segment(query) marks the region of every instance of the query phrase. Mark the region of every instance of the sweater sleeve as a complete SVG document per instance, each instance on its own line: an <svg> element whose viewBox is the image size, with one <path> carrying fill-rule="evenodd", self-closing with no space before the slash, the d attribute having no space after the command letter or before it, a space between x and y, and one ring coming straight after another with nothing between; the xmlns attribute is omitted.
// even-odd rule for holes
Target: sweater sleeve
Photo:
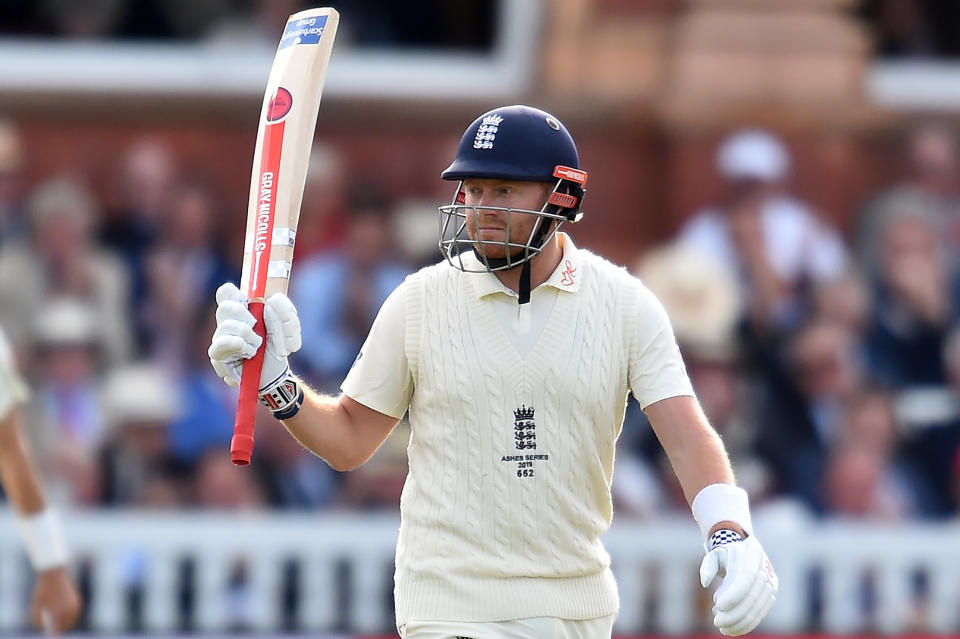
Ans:
<svg viewBox="0 0 960 639"><path fill-rule="evenodd" d="M659 300L645 287L641 285L635 298L636 308L632 327L634 331L629 364L629 379L631 390L642 408L661 400L676 396L694 395L672 328L665 310Z"/></svg>

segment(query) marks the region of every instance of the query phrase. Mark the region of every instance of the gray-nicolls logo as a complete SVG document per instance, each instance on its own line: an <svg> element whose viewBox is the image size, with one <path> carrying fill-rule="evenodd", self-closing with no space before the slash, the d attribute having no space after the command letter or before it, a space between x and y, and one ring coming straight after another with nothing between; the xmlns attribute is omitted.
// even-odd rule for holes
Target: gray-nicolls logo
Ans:
<svg viewBox="0 0 960 639"><path fill-rule="evenodd" d="M514 431L515 435L515 445L517 450L536 450L535 422L534 419L535 411L534 407L527 407L525 405L514 411L515 419Z"/></svg>

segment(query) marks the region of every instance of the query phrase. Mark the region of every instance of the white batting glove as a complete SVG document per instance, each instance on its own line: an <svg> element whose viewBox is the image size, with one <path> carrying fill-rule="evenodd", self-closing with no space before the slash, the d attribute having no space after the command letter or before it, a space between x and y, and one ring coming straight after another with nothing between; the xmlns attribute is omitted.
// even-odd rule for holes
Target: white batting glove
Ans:
<svg viewBox="0 0 960 639"><path fill-rule="evenodd" d="M727 541L723 534L728 533L735 539L740 536L732 531L722 530L711 536L712 548L703 559L700 568L700 578L703 588L708 587L718 576L722 578L722 583L714 594L713 623L725 635L734 636L746 634L756 628L774 604L778 586L778 579L766 554L755 536L749 536L745 540Z"/></svg>
<svg viewBox="0 0 960 639"><path fill-rule="evenodd" d="M230 386L239 387L243 360L253 358L263 339L253 331L255 320L247 308L248 299L233 283L225 283L216 291L217 309L216 314L217 326L207 353L217 374ZM286 294L276 293L264 302L264 320L267 336L264 359L259 385L261 392L277 384L289 374L288 355L301 347L301 327L295 307Z"/></svg>
<svg viewBox="0 0 960 639"><path fill-rule="evenodd" d="M16 370L14 364L12 349L4 334L0 330L0 420L6 417L13 407L27 397L26 388Z"/></svg>

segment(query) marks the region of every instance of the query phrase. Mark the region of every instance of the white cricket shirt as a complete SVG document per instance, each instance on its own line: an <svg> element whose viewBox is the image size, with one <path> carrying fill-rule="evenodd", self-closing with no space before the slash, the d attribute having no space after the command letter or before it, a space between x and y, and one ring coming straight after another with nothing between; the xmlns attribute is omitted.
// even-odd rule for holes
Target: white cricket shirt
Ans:
<svg viewBox="0 0 960 639"><path fill-rule="evenodd" d="M442 262L411 275L385 302L342 389L348 396L375 410L399 418L410 409L409 471L402 495L395 591L398 625L410 620L498 621L543 616L585 620L617 612L619 602L607 554L599 539L613 518L610 488L616 439L622 426L628 390L645 406L668 397L693 394L665 312L653 295L624 269L577 247L562 233L563 258L549 280L532 291L529 309L519 309L514 295L491 273L465 273Z"/></svg>

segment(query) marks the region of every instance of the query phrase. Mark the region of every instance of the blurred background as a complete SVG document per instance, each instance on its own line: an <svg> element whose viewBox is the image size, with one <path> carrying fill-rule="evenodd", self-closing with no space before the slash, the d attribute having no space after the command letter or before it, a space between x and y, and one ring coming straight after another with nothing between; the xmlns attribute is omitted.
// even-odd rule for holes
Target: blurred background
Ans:
<svg viewBox="0 0 960 639"><path fill-rule="evenodd" d="M960 3L940 0L345 0L307 178L290 293L300 312L304 342L293 366L312 385L336 393L382 301L408 272L438 260L436 205L449 202L453 187L439 179L465 126L478 114L501 104L530 103L555 113L573 132L590 179L584 220L570 231L576 242L636 272L667 306L700 401L731 452L740 483L751 492L757 529L781 577L781 596L760 633L960 634L960 161ZM88 608L78 633L92 636L130 634L393 636L391 578L408 428L402 423L372 461L353 473L337 473L299 447L274 420L262 414L252 466L234 468L227 454L237 396L215 376L207 360L216 286L239 275L251 165L263 87L286 16L311 4L285 0L0 0L0 317L33 390L26 417L51 499L62 508ZM614 526L606 538L621 589L620 635L711 633L708 597L696 583L700 539L678 486L640 410L632 402L618 447ZM30 575L8 515L0 533L0 632L23 633Z"/></svg>

